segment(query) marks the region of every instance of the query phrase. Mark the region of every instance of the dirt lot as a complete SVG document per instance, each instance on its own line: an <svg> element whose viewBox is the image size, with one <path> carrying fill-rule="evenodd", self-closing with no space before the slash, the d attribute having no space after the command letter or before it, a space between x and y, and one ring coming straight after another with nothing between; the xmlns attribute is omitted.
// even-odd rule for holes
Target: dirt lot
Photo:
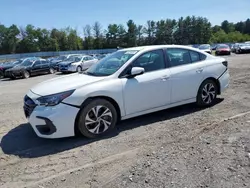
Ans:
<svg viewBox="0 0 250 188"><path fill-rule="evenodd" d="M90 140L83 138L72 138L52 140L39 139L28 124L23 114L22 107L23 97L30 87L42 81L59 75L51 75L34 77L26 80L0 81L0 188L43 187L55 188L90 187L171 187L175 188L212 187L238 188L243 187L250 187L250 55L234 55L228 58L231 76L231 86L218 100L216 105L207 109L199 109L192 104L140 117L122 122L110 136L100 140Z"/></svg>

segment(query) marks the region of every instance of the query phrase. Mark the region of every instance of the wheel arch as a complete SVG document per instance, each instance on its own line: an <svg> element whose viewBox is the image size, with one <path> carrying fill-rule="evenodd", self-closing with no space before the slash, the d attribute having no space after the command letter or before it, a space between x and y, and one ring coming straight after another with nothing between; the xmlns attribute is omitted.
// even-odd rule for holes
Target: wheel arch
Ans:
<svg viewBox="0 0 250 188"><path fill-rule="evenodd" d="M77 123L78 123L81 111L90 101L97 99L104 99L108 101L113 105L114 105L115 108L117 112L118 121L122 120L121 119L121 110L117 102L112 98L107 96L99 95L100 96L95 96L87 98L81 105L80 108L79 112L78 112L76 117L75 120L74 127L75 135L79 135L80 134L78 129L77 127Z"/></svg>
<svg viewBox="0 0 250 188"><path fill-rule="evenodd" d="M214 81L216 84L218 91L219 96L221 93L221 89L219 80L213 77L209 77L205 79L201 82L201 83L199 87L200 90L200 87L205 81L210 80ZM198 91L197 94L199 91L198 89Z"/></svg>

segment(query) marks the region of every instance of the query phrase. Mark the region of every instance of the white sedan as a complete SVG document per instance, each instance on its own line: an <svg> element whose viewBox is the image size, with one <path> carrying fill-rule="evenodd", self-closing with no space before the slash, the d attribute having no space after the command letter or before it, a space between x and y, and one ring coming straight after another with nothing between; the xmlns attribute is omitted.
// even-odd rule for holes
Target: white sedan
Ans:
<svg viewBox="0 0 250 188"><path fill-rule="evenodd" d="M189 103L196 102L199 106L206 107L215 104L217 95L221 94L229 85L229 81L228 62L223 58L213 56L205 52L189 47L174 45L160 45L158 46L150 46L130 48L119 50L101 60L86 71L76 74L64 76L43 82L32 88L24 98L24 112L34 130L39 137L48 138L57 138L74 136L78 133L90 138L102 136L114 128L118 121Z"/></svg>
<svg viewBox="0 0 250 188"><path fill-rule="evenodd" d="M62 72L82 72L80 71L85 70L92 66L94 64L98 62L98 59L92 57L87 55L82 55L78 56L73 56L69 58L69 59L65 61L60 63L59 66L59 71Z"/></svg>

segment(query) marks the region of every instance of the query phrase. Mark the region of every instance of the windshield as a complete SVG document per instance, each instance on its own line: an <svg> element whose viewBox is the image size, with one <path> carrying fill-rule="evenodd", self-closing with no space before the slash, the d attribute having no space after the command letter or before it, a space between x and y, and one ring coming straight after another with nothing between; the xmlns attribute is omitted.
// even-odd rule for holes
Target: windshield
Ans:
<svg viewBox="0 0 250 188"><path fill-rule="evenodd" d="M200 48L198 49L210 49L210 45L202 45L198 47Z"/></svg>
<svg viewBox="0 0 250 188"><path fill-rule="evenodd" d="M56 59L59 60L65 61L64 60L68 58L65 56L60 56Z"/></svg>
<svg viewBox="0 0 250 188"><path fill-rule="evenodd" d="M245 46L250 46L250 44L246 43L244 44L240 44L238 45L242 47Z"/></svg>
<svg viewBox="0 0 250 188"><path fill-rule="evenodd" d="M229 48L229 46L225 45L220 45L219 44L218 49L226 48Z"/></svg>
<svg viewBox="0 0 250 188"><path fill-rule="evenodd" d="M66 60L69 61L77 62L81 61L81 58L83 57L79 56L71 56Z"/></svg>
<svg viewBox="0 0 250 188"><path fill-rule="evenodd" d="M34 63L33 62L29 60L25 60L24 62L19 65L22 66L30 66Z"/></svg>
<svg viewBox="0 0 250 188"><path fill-rule="evenodd" d="M129 50L127 51L118 51L102 59L97 63L90 67L85 73L90 75L99 76L108 76L113 74L123 66L129 59L135 55L138 51L134 50Z"/></svg>

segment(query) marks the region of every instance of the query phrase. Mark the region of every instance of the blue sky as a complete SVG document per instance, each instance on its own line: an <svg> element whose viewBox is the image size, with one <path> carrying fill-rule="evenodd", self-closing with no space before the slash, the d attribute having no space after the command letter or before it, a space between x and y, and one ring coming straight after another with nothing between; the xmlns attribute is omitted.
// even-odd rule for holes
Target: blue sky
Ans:
<svg viewBox="0 0 250 188"><path fill-rule="evenodd" d="M176 19L182 16L193 15L207 17L213 25L220 24L223 20L228 19L229 21L236 22L241 20L245 20L250 17L250 0L201 0L0 0L0 23L7 25L15 24L19 26L24 26L28 24L31 24L37 27L47 28L50 29L54 27L59 28L63 28L69 26L82 30L82 27L87 24L92 24L96 21L100 22L104 28L110 23L120 23L125 24L127 20L132 19L138 24L144 25L147 20L157 20L169 18L175 18Z"/></svg>

